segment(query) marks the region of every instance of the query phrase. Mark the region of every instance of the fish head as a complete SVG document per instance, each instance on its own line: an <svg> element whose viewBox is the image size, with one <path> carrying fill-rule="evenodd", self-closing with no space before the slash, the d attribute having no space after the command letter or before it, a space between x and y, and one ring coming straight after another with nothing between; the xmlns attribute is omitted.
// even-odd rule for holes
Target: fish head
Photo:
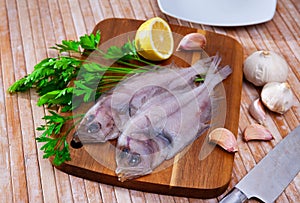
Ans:
<svg viewBox="0 0 300 203"><path fill-rule="evenodd" d="M117 167L115 171L120 181L124 181L146 175L151 173L153 168L153 164L155 161L159 147L155 141L155 140L150 138L142 133L138 133L133 136L126 136L125 138L121 135L118 140L117 148L116 153L116 159Z"/></svg>
<svg viewBox="0 0 300 203"><path fill-rule="evenodd" d="M104 142L108 140L116 138L119 134L119 131L115 125L114 120L112 115L112 111L110 107L104 104L99 102L100 103L97 103L87 112L78 126L74 135L75 136L77 136L82 143L91 143Z"/></svg>

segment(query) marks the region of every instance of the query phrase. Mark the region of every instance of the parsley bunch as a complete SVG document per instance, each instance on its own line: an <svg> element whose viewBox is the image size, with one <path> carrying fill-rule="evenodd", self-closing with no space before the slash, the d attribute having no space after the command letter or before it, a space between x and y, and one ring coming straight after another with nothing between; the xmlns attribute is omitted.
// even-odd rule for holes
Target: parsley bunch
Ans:
<svg viewBox="0 0 300 203"><path fill-rule="evenodd" d="M40 137L39 137L35 139L39 142L45 142L45 143L41 148L44 152L43 158L48 158L52 156L54 156L53 162L55 165L59 165L66 161L72 160L71 159L69 151L69 144L66 140L67 136L70 132L81 119L80 119L63 134L65 135L59 135L62 133L62 129L65 124L70 121L82 116L84 116L79 114L74 116L63 116L53 111L49 111L51 115L44 116L43 118L46 122L46 125L42 125L36 129L39 131L43 131L43 132Z"/></svg>
<svg viewBox="0 0 300 203"><path fill-rule="evenodd" d="M151 70L143 65L154 65L140 58L134 46L134 41L129 41L121 47L111 46L106 52L98 48L101 36L99 31L94 34L81 36L78 41L74 40L63 40L60 44L56 44L51 48L58 51L58 56L53 58L47 58L35 65L33 72L18 80L8 88L9 93L22 92L34 88L39 95L38 106L57 107L62 112L69 112L80 106L84 102L89 102L94 101L109 88L113 87L127 75ZM45 123L36 129L43 132L36 140L45 143L41 148L44 153L44 158L54 157L53 161L54 165L60 165L66 161L71 160L69 148L69 145L66 139L68 135L84 115L65 116L53 111L49 111L50 115L44 117ZM106 66L99 63L85 60L92 52L96 52L105 60L110 60L125 67ZM77 120L66 132L62 132L62 127L74 119Z"/></svg>

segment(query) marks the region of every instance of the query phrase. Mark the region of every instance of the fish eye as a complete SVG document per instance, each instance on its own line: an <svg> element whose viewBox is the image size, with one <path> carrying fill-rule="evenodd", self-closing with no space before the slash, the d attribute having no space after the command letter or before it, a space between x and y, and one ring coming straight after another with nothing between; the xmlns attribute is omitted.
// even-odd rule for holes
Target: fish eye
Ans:
<svg viewBox="0 0 300 203"><path fill-rule="evenodd" d="M130 149L126 147L124 148L123 148L121 152L120 157L122 159L128 156L130 151Z"/></svg>
<svg viewBox="0 0 300 203"><path fill-rule="evenodd" d="M140 154L136 153L133 153L131 156L131 157L128 163L129 163L129 165L133 167L138 165L141 161L141 159Z"/></svg>
<svg viewBox="0 0 300 203"><path fill-rule="evenodd" d="M95 115L92 114L90 115L86 118L87 122L91 122L93 119L94 121Z"/></svg>
<svg viewBox="0 0 300 203"><path fill-rule="evenodd" d="M94 133L98 132L101 128L101 124L99 123L93 123L89 125L87 129L87 132L90 133Z"/></svg>

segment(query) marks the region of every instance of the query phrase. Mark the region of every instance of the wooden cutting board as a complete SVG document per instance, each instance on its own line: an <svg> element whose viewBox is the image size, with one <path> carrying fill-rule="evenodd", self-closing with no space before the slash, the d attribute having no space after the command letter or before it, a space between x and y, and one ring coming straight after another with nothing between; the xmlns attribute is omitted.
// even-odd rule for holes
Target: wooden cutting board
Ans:
<svg viewBox="0 0 300 203"><path fill-rule="evenodd" d="M207 137L207 133L205 133L173 159L165 162L151 174L137 179L123 182L119 181L114 172L115 166L114 147L115 141L102 144L94 144L86 145L78 149L70 148L71 160L57 167L59 169L69 174L106 184L144 191L170 195L203 198L210 198L218 196L224 192L230 182L233 164L234 154L229 153L217 146L208 142ZM218 53L222 58L221 65L230 65L233 70L232 75L223 82L226 94L226 105L219 104L217 111L224 112L224 116L220 113L212 118L220 124L213 126L210 130L216 127L225 127L237 135L238 129L239 114L242 80L243 48L237 41L230 37L207 31L175 25L170 25L174 35L175 47L177 46L181 38L188 33L198 32L205 34L207 41L207 45L205 51L210 57ZM101 30L101 50L113 45L122 45L128 41L134 39L135 32L139 26L143 21L127 19L117 19L113 18L102 21L95 26L94 32ZM202 52L178 52L163 64L174 63L180 66L187 66L201 56ZM82 108L78 111L86 112L88 106ZM70 142L72 138L72 132L67 140Z"/></svg>

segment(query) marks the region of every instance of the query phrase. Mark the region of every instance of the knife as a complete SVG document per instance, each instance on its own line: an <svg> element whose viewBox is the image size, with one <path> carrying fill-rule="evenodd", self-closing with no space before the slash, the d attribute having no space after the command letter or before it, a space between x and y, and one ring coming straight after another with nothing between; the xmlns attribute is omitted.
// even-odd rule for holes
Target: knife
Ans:
<svg viewBox="0 0 300 203"><path fill-rule="evenodd" d="M300 125L291 132L281 141L276 145L274 149L269 152L246 176L219 202L221 203L241 203L248 199L255 197L267 203L274 202L298 173L300 170Z"/></svg>

